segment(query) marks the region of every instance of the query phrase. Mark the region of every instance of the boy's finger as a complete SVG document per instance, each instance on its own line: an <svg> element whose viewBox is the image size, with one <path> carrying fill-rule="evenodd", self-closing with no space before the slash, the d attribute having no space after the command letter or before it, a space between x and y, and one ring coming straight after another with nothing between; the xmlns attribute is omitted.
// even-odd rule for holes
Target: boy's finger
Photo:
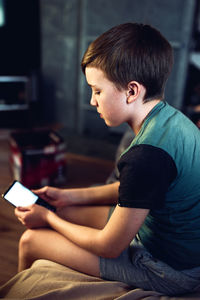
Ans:
<svg viewBox="0 0 200 300"><path fill-rule="evenodd" d="M47 188L46 186L44 187L43 187L39 189L32 189L32 193L33 192L37 194L42 194L46 192Z"/></svg>
<svg viewBox="0 0 200 300"><path fill-rule="evenodd" d="M15 209L22 212L27 211L28 211L32 208L32 204L31 206L19 206Z"/></svg>

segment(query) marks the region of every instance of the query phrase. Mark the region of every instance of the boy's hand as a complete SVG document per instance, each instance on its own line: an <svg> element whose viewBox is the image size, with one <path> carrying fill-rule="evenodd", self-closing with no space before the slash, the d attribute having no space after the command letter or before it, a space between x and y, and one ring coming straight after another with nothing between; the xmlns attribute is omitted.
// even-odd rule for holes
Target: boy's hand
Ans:
<svg viewBox="0 0 200 300"><path fill-rule="evenodd" d="M36 190L32 190L34 193L38 195L38 196L57 208L64 207L68 205L68 198L65 191L62 189L46 186L44 187Z"/></svg>
<svg viewBox="0 0 200 300"><path fill-rule="evenodd" d="M35 228L48 227L47 218L47 214L52 213L52 212L45 208L39 205L35 204L25 207L19 207L15 208L15 214L19 221L28 228Z"/></svg>

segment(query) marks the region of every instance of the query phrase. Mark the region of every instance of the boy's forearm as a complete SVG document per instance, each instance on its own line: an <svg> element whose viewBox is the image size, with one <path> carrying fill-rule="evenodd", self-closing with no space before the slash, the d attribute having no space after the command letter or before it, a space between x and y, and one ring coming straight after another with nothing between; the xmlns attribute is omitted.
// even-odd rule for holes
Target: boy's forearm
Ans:
<svg viewBox="0 0 200 300"><path fill-rule="evenodd" d="M67 221L62 219L55 214L51 212L49 212L47 218L47 222L50 227L64 236L71 241L79 246L96 254L99 255L100 250L100 246L98 242L98 237L100 230L98 229L83 226L71 223Z"/></svg>
<svg viewBox="0 0 200 300"><path fill-rule="evenodd" d="M96 204L101 205L112 204L116 204L118 200L118 194L119 182L115 182L115 183L105 185L86 188L81 188L69 190L66 190L66 192L70 192L71 194L71 205L82 205L91 204L89 205Z"/></svg>

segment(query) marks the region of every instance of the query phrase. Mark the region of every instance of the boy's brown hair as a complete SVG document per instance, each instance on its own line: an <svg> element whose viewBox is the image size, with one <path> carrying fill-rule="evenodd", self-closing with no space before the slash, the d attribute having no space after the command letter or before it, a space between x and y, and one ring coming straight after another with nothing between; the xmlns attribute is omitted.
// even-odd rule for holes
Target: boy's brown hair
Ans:
<svg viewBox="0 0 200 300"><path fill-rule="evenodd" d="M91 43L85 53L82 60L81 66L84 73L87 66L101 69L109 80L113 82L119 90L127 88L129 82L136 81L143 85L146 89L145 102L155 99L162 99L164 96L165 85L173 65L173 53L172 48L168 41L163 37L159 31L149 25L146 25L134 23L126 23L114 27L104 33Z"/></svg>

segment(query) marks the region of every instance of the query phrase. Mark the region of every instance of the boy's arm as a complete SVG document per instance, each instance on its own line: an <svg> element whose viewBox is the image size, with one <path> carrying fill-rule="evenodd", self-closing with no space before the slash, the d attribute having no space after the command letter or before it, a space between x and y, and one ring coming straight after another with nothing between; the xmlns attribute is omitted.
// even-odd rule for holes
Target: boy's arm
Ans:
<svg viewBox="0 0 200 300"><path fill-rule="evenodd" d="M66 194L66 198L68 197L70 205L83 205L90 204L88 205L96 204L100 205L113 204L117 204L119 192L118 190L119 188L119 181L116 182L111 184L109 184L85 188L82 188L65 190Z"/></svg>
<svg viewBox="0 0 200 300"><path fill-rule="evenodd" d="M123 250L127 247L138 232L145 219L149 212L149 210L147 209L129 208L116 206L116 208L108 223L106 225L102 230L92 228L74 224L71 223L62 219L53 213L52 212L48 212L46 220L49 226L79 246L99 256L104 257L111 258L119 256Z"/></svg>
<svg viewBox="0 0 200 300"><path fill-rule="evenodd" d="M116 204L118 200L118 196L119 182L117 182L110 184L85 188L60 189L58 188L46 186L38 190L33 190L37 195L48 202L52 205L58 208L73 205L90 205L94 204L95 205Z"/></svg>

